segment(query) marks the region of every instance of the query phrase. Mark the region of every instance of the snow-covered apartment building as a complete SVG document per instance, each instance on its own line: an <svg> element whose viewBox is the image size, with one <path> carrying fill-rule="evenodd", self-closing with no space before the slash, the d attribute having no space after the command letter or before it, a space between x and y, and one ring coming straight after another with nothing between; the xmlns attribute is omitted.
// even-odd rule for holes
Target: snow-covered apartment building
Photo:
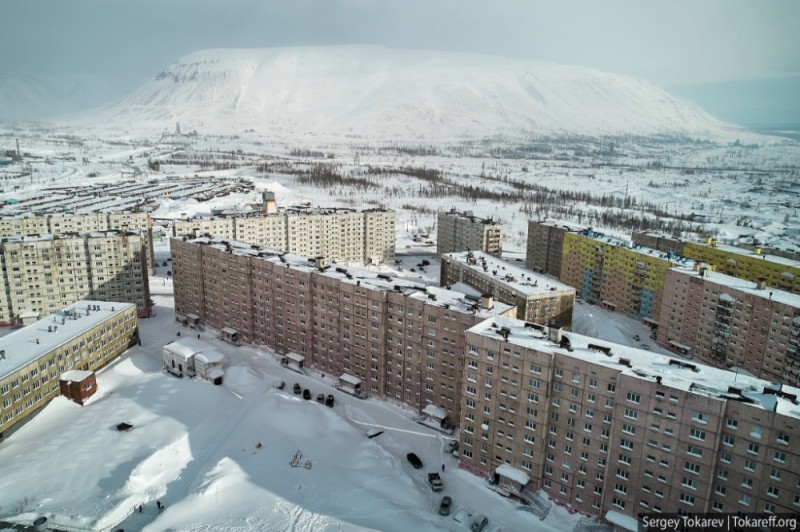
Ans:
<svg viewBox="0 0 800 532"><path fill-rule="evenodd" d="M70 233L37 236L7 237L0 239L0 260L3 266L0 276L0 323L8 325L33 321L44 315L83 299L106 301L120 301L134 303L141 318L149 316L151 311L146 258L147 239L137 231L110 231L78 234Z"/></svg>
<svg viewBox="0 0 800 532"><path fill-rule="evenodd" d="M59 378L62 373L71 370L93 371L102 368L138 341L137 307L130 303L84 300L69 305L26 327L0 338L0 432L0 436L42 407L60 393Z"/></svg>
<svg viewBox="0 0 800 532"><path fill-rule="evenodd" d="M294 354L303 358L303 365L330 375L351 375L361 380L362 387L367 393L401 402L421 411L429 404L439 407L456 420L459 414L465 330L491 315L515 313L513 306L448 290L347 267L320 268L316 261L225 240L200 238L192 240L175 239L171 241L174 271L176 312L182 315L196 314L207 327L235 329L245 342L272 347L278 355Z"/></svg>
<svg viewBox="0 0 800 532"><path fill-rule="evenodd" d="M648 512L675 513L737 512L796 513L800 508L800 454L795 443L800 441L800 390L732 372L504 317L492 317L466 331L465 373L460 438L461 465L479 475L518 478L520 472L529 476L528 490L544 489L555 501L579 511L613 520L614 513L632 517ZM499 467L516 469L517 475L510 475Z"/></svg>
<svg viewBox="0 0 800 532"><path fill-rule="evenodd" d="M429 405L443 409L460 429L460 461L464 468L497 481L498 488L535 500L532 493L541 488L560 503L598 517L635 516L641 512L791 512L800 509L800 455L790 443L800 440L800 391L745 375L607 342L516 319L516 308L496 302L491 310L480 306L481 296L465 297L445 288L425 287L403 280L342 267L320 268L321 262L218 239L172 239L177 313L195 313L209 327L234 327L247 342L269 346L327 374L356 376L370 394L402 402L424 412Z"/></svg>
<svg viewBox="0 0 800 532"><path fill-rule="evenodd" d="M526 269L560 278L562 261L564 233L577 232L585 230L585 228L562 223L540 222L529 221L528 228L526 255Z"/></svg>
<svg viewBox="0 0 800 532"><path fill-rule="evenodd" d="M294 210L290 209L266 215L234 216L221 216L175 221L172 235L194 237L208 235L235 240L304 256L323 256L327 261L372 263L394 262L396 212L386 209L371 209L359 211L353 209L331 208L305 208Z"/></svg>
<svg viewBox="0 0 800 532"><path fill-rule="evenodd" d="M441 284L447 286L464 283L487 295L491 295L495 300L516 306L517 310L517 318L536 323L553 325L557 327L571 328L576 289L483 252L444 253L441 257Z"/></svg>
<svg viewBox="0 0 800 532"><path fill-rule="evenodd" d="M659 343L681 354L714 366L744 371L762 378L795 386L800 385L800 295L767 286L765 281L753 282L723 274L696 263L696 268L676 268L667 271L657 339Z"/></svg>
<svg viewBox="0 0 800 532"><path fill-rule="evenodd" d="M459 212L454 208L447 212L438 212L437 217L437 250L439 254L470 251L479 251L497 256L501 255L504 230L503 225L492 220L475 216L472 211Z"/></svg>
<svg viewBox="0 0 800 532"><path fill-rule="evenodd" d="M83 214L64 214L38 215L24 214L0 217L0 237L29 236L78 234L94 232L106 232L117 231L122 232L137 231L145 241L145 263L150 267L154 267L154 258L152 236L152 220L147 212L95 212Z"/></svg>

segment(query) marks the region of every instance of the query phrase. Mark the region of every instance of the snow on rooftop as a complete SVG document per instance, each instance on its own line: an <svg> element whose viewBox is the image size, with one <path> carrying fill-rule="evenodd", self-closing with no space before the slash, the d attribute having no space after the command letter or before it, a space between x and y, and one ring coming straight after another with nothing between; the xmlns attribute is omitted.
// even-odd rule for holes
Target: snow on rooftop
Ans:
<svg viewBox="0 0 800 532"><path fill-rule="evenodd" d="M93 374L94 372L90 371L80 370L70 370L63 372L60 376L60 380L63 381L79 382L84 380Z"/></svg>
<svg viewBox="0 0 800 532"><path fill-rule="evenodd" d="M494 278L505 283L510 287L525 294L530 295L548 292L552 290L561 291L575 292L574 288L546 276L539 274L510 262L495 257L487 253L475 251L477 252L463 252L451 253L442 255L443 259L447 258L460 264L467 266L476 271L481 275Z"/></svg>
<svg viewBox="0 0 800 532"><path fill-rule="evenodd" d="M753 250L738 247L724 244L717 243L713 245L706 243L695 243L694 244L705 247L713 248L738 255L743 256L796 268L800 268L800 261L775 255L773 255L762 253L757 253Z"/></svg>
<svg viewBox="0 0 800 532"><path fill-rule="evenodd" d="M165 349L176 355L183 357L184 359L188 359L199 353L214 350L213 346L201 340L190 337L182 337L164 346Z"/></svg>
<svg viewBox="0 0 800 532"><path fill-rule="evenodd" d="M215 349L210 349L210 350L195 354L195 358L207 364L213 364L222 362L224 360L224 356L220 352Z"/></svg>
<svg viewBox="0 0 800 532"><path fill-rule="evenodd" d="M96 326L106 320L121 314L135 305L128 303L82 300L57 311L38 321L0 339L0 351L4 352L5 358L0 360L0 378L8 375L32 362L61 345L79 336L89 329ZM91 308L100 308L92 312ZM74 314L77 318L68 317Z"/></svg>
<svg viewBox="0 0 800 532"><path fill-rule="evenodd" d="M639 530L639 527L637 519L612 510L611 510L606 513L605 519L609 522L631 532L635 532Z"/></svg>
<svg viewBox="0 0 800 532"><path fill-rule="evenodd" d="M645 247L626 240L621 240L604 233L596 232L591 230L581 231L581 235L592 239L604 244L625 248L642 255L658 258L674 263L694 267L695 260L672 253Z"/></svg>
<svg viewBox="0 0 800 532"><path fill-rule="evenodd" d="M708 366L692 361L686 361L649 351L600 340L573 333L563 333L563 337L569 340L569 350L549 340L543 331L525 326L525 321L500 316L484 320L467 331L497 340L501 329L506 328L509 332L507 340L511 344L561 356L571 357L616 369L626 374L645 379L655 379L660 376L663 385L708 396L729 399L750 398L756 406L800 419L800 389L787 386L779 386L771 382L738 372ZM742 391L740 395L728 388Z"/></svg>
<svg viewBox="0 0 800 532"><path fill-rule="evenodd" d="M692 268L681 267L671 269L677 272L697 278L702 277L706 281L738 291L755 297L762 298L797 308L800 308L800 294L796 294L772 287L768 287L764 289L759 289L757 283L728 275L708 269L705 270L702 276ZM730 301L736 299L729 294L721 294L719 298ZM728 299L722 297L726 295Z"/></svg>

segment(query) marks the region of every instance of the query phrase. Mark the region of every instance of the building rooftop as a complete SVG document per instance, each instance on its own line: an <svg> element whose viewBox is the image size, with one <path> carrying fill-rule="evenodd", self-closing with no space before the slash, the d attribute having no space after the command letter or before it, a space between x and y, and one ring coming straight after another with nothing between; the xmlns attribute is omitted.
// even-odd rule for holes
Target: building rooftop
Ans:
<svg viewBox="0 0 800 532"><path fill-rule="evenodd" d="M452 210L446 212L444 211L439 212L439 214L448 216L461 218L470 221L474 223L478 223L490 225L502 225L500 222L496 221L492 218L484 218L476 216L473 211L465 211L461 212L454 208L450 209Z"/></svg>
<svg viewBox="0 0 800 532"><path fill-rule="evenodd" d="M772 412L800 419L800 389L777 384L742 373L712 367L681 359L609 342L569 332L562 333L562 341L559 345L548 339L549 329L512 318L498 316L486 320L471 328L469 332L496 339L506 339L511 344L565 357L570 357L617 369L628 375L647 380L658 381L667 386L710 397L745 402Z"/></svg>
<svg viewBox="0 0 800 532"><path fill-rule="evenodd" d="M638 244L634 244L629 241L618 239L605 234L588 229L578 233L582 235L604 244L624 248L645 256L659 258L673 263L677 266L684 265L693 267L695 260L681 256L671 252L666 252L645 247Z"/></svg>
<svg viewBox="0 0 800 532"><path fill-rule="evenodd" d="M545 220L543 221L535 222L541 225L546 226L553 227L566 230L566 231L575 232L585 231L587 229L586 226L581 226L568 222L559 221L553 220Z"/></svg>
<svg viewBox="0 0 800 532"><path fill-rule="evenodd" d="M451 253L442 255L443 260L448 259L469 267L480 274L504 283L510 288L527 295L531 295L554 291L561 291L576 292L574 288L551 278L534 272L523 267L482 252L463 252Z"/></svg>
<svg viewBox="0 0 800 532"><path fill-rule="evenodd" d="M82 300L57 311L38 321L0 339L0 352L4 353L4 358L0 358L0 378L7 376L63 344L79 336L87 330L110 318L123 313L126 309L135 308L134 304L128 303Z"/></svg>
<svg viewBox="0 0 800 532"><path fill-rule="evenodd" d="M372 208L359 210L345 207L312 207L308 205L292 205L279 208L277 213L264 213L260 211L246 211L235 210L231 211L227 210L215 214L194 216L180 221L192 221L243 218L241 219L255 218L267 218L287 215L289 216L325 215L355 213L386 212L394 212L390 209L382 208Z"/></svg>
<svg viewBox="0 0 800 532"><path fill-rule="evenodd" d="M401 278L389 273L377 273L356 267L345 265L339 266L335 263L323 269L317 267L315 260L288 253L283 253L256 245L218 238L201 237L186 241L212 247L242 256L259 257L270 262L283 264L292 269L305 272L315 272L326 277L333 278L347 284L363 286L378 291L397 291L416 299L425 299L428 304L448 308L453 308L466 313L471 312L487 317L508 312L514 306L494 301L491 310L480 307L480 298L471 293L467 293L452 289L426 285L420 282Z"/></svg>
<svg viewBox="0 0 800 532"><path fill-rule="evenodd" d="M29 243L45 241L60 240L64 240L74 238L83 238L90 237L94 238L124 236L142 236L141 230L135 229L129 229L127 230L95 231L78 233L72 232L68 232L56 234L50 234L15 236L2 237L1 242L12 242Z"/></svg>
<svg viewBox="0 0 800 532"><path fill-rule="evenodd" d="M793 259L762 253L758 253L754 250L750 250L743 248L718 243L713 245L706 243L701 243L693 242L693 244L713 249L717 249L725 252L756 259L792 267L800 269L800 261Z"/></svg>
<svg viewBox="0 0 800 532"><path fill-rule="evenodd" d="M796 308L800 308L800 294L796 294L771 287L759 289L757 283L706 269L702 273L691 268L681 267L671 269L677 272L697 278L703 278L707 281L759 298L765 299L791 306Z"/></svg>

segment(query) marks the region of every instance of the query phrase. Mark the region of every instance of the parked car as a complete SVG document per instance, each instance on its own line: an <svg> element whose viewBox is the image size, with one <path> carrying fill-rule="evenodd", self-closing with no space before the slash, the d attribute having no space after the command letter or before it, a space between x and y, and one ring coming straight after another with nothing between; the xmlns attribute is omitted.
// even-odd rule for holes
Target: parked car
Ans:
<svg viewBox="0 0 800 532"><path fill-rule="evenodd" d="M293 393L296 394L301 394L302 390L300 385L299 383L295 383L293 386Z"/></svg>
<svg viewBox="0 0 800 532"><path fill-rule="evenodd" d="M417 455L413 453L408 453L407 455L407 459L415 469L420 469L423 467L423 463Z"/></svg>
<svg viewBox="0 0 800 532"><path fill-rule="evenodd" d="M449 496L444 496L441 501L439 508L439 515L449 515L451 510L452 504L452 498Z"/></svg>
<svg viewBox="0 0 800 532"><path fill-rule="evenodd" d="M325 400L325 395L321 393L317 395L316 400L318 403L323 404L324 404Z"/></svg>
<svg viewBox="0 0 800 532"><path fill-rule="evenodd" d="M303 392L303 399L308 400L312 399L311 398L311 393L309 389L304 389Z"/></svg>
<svg viewBox="0 0 800 532"><path fill-rule="evenodd" d="M471 530L474 532L480 532L486 527L488 523L488 519L485 515L479 514L473 518L471 525Z"/></svg>
<svg viewBox="0 0 800 532"><path fill-rule="evenodd" d="M285 382L283 381L278 381L273 384L274 388L279 390L283 390L285 386Z"/></svg>
<svg viewBox="0 0 800 532"><path fill-rule="evenodd" d="M449 454L454 452L458 450L459 446L459 441L457 440L449 440L445 445L445 452Z"/></svg>
<svg viewBox="0 0 800 532"><path fill-rule="evenodd" d="M334 396L331 394L329 394L326 399L325 403L327 407L333 408L334 404Z"/></svg>

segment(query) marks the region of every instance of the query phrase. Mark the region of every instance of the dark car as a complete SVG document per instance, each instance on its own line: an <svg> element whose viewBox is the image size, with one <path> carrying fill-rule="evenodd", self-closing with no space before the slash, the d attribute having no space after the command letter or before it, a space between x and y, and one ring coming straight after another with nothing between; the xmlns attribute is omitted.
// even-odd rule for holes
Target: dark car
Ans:
<svg viewBox="0 0 800 532"><path fill-rule="evenodd" d="M300 394L302 391L301 387L298 382L293 385L293 393L296 394Z"/></svg>
<svg viewBox="0 0 800 532"><path fill-rule="evenodd" d="M408 460L415 469L421 469L423 466L422 462L418 456L416 454L412 453L408 453L407 456Z"/></svg>
<svg viewBox="0 0 800 532"><path fill-rule="evenodd" d="M452 500L450 496L444 496L441 501L439 508L439 515L449 515L451 510L452 504Z"/></svg>
<svg viewBox="0 0 800 532"><path fill-rule="evenodd" d="M325 400L325 395L323 394L318 394L316 398L316 401L321 404L324 404Z"/></svg>
<svg viewBox="0 0 800 532"><path fill-rule="evenodd" d="M275 389L282 390L283 390L285 386L285 382L283 381L278 381L273 385Z"/></svg>
<svg viewBox="0 0 800 532"><path fill-rule="evenodd" d="M312 399L311 398L311 393L309 389L304 389L303 392L303 399L308 400Z"/></svg>
<svg viewBox="0 0 800 532"><path fill-rule="evenodd" d="M331 394L330 393L327 397L325 402L326 406L333 408L334 404L334 396Z"/></svg>

